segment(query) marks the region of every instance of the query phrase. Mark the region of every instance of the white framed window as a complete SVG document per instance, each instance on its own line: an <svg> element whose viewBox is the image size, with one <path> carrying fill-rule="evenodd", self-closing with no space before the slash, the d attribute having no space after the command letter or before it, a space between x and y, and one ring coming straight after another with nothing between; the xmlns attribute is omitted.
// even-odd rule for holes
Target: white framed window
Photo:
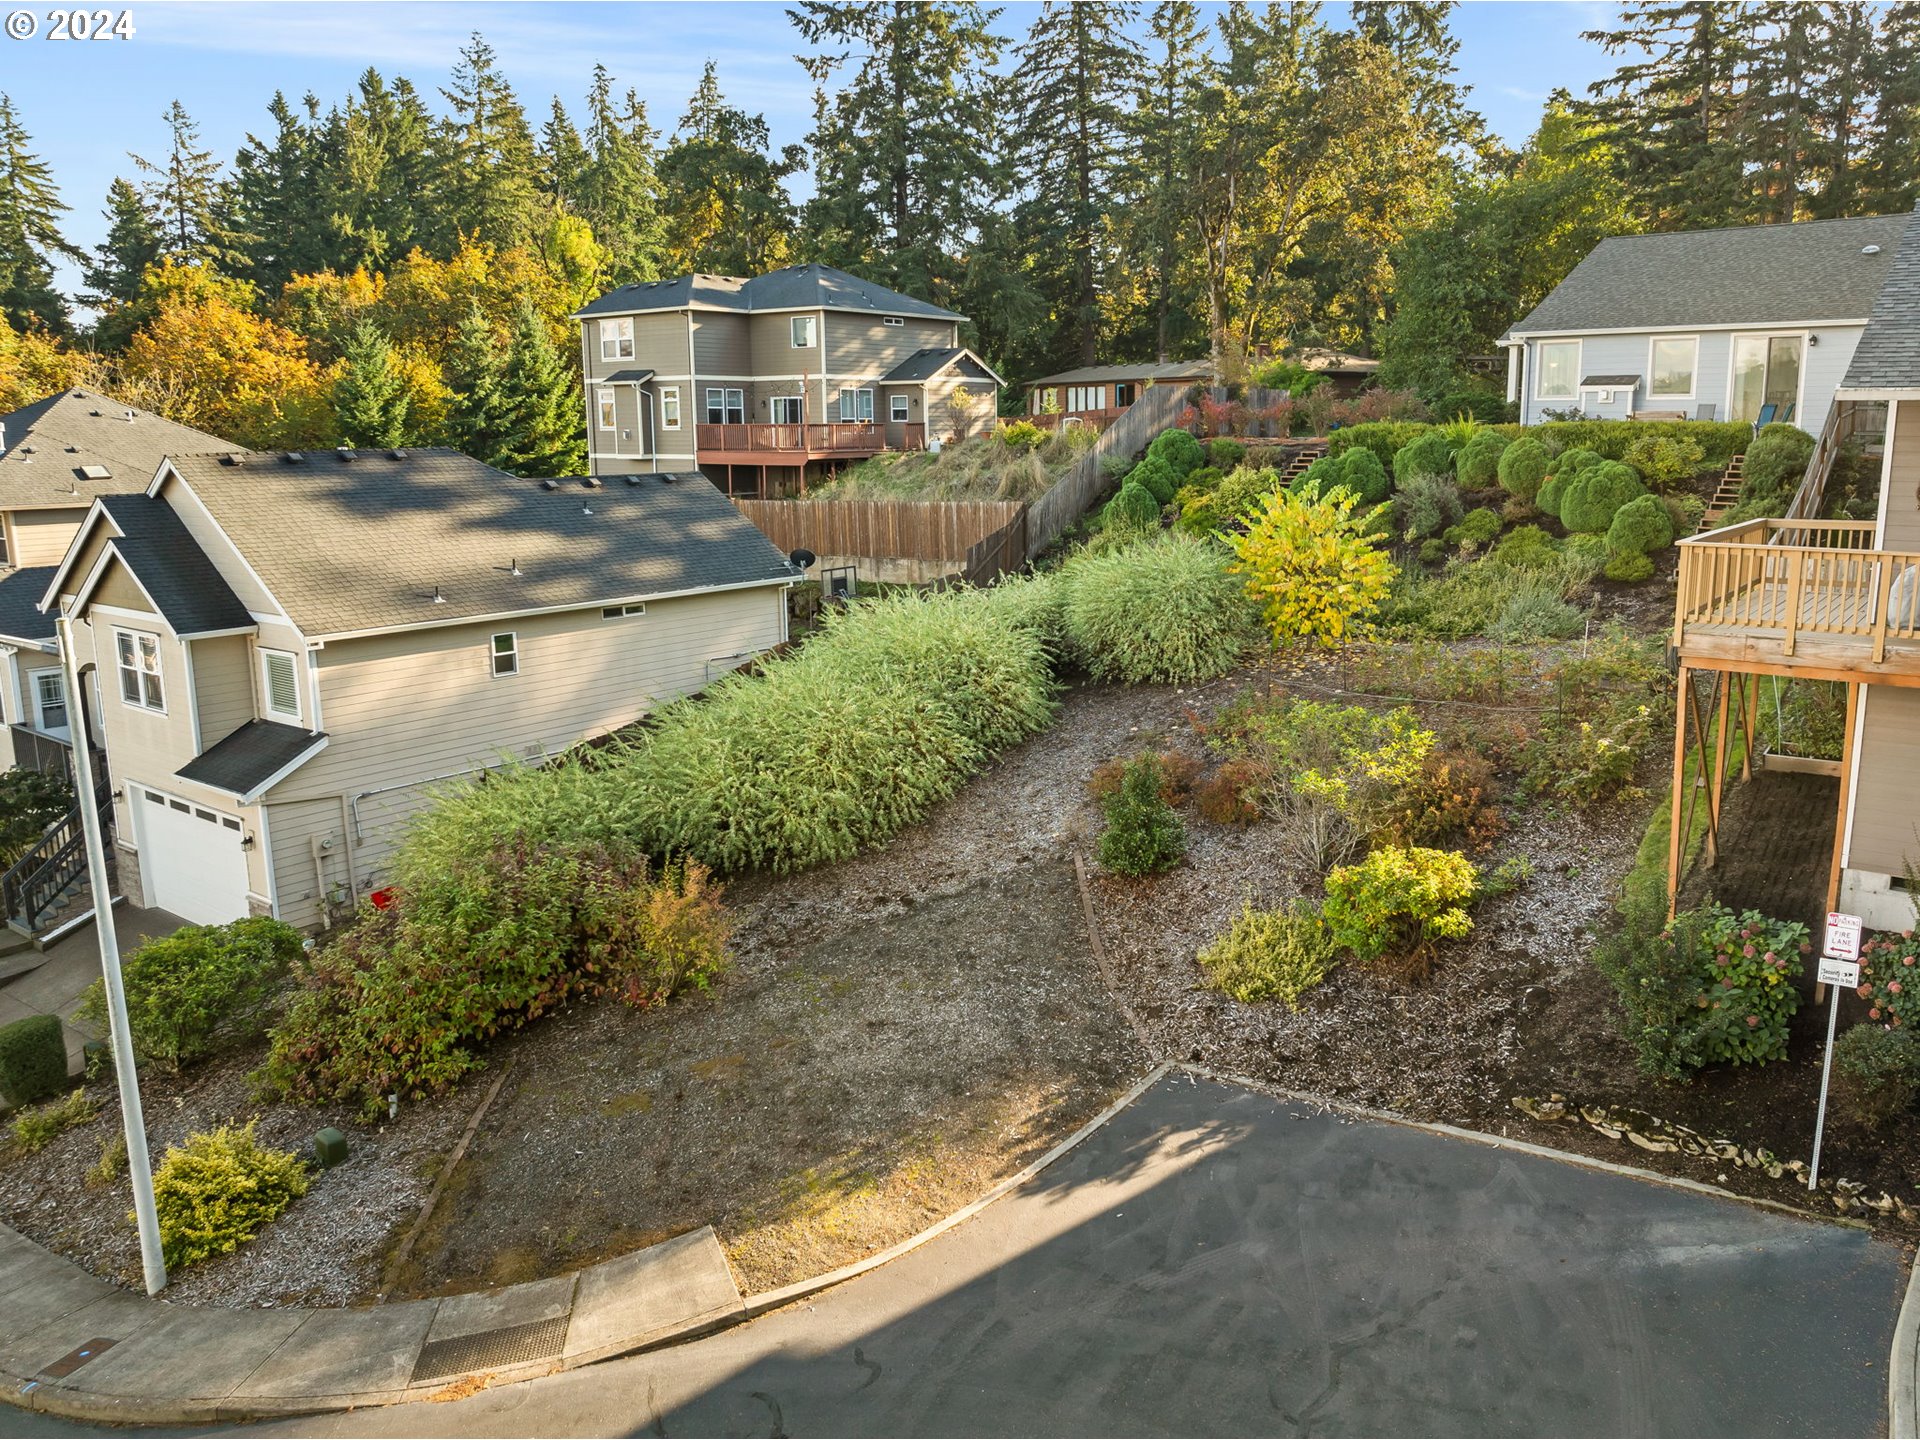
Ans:
<svg viewBox="0 0 1920 1440"><path fill-rule="evenodd" d="M165 711L164 694L157 636L149 633L115 629L114 633L118 674L123 701L131 706L161 713Z"/></svg>
<svg viewBox="0 0 1920 1440"><path fill-rule="evenodd" d="M519 657L517 647L517 636L513 631L493 634L490 643L490 660L491 674L496 677L512 676L519 673Z"/></svg>
<svg viewBox="0 0 1920 1440"><path fill-rule="evenodd" d="M598 426L603 430L613 430L616 426L616 405L614 392L610 389L602 389L597 392Z"/></svg>
<svg viewBox="0 0 1920 1440"><path fill-rule="evenodd" d="M260 653L262 670L262 693L266 712L271 718L298 722L302 717L297 657L288 652L262 649Z"/></svg>
<svg viewBox="0 0 1920 1440"><path fill-rule="evenodd" d="M904 327L904 318L896 316L883 316L882 321L883 325L891 327Z"/></svg>
<svg viewBox="0 0 1920 1440"><path fill-rule="evenodd" d="M662 430L679 430L681 426L681 394L678 386L662 387L659 393L660 415L660 422Z"/></svg>
<svg viewBox="0 0 1920 1440"><path fill-rule="evenodd" d="M838 395L838 407L839 419L844 422L871 422L874 417L874 392L871 388L840 388Z"/></svg>
<svg viewBox="0 0 1920 1440"><path fill-rule="evenodd" d="M1573 400L1578 390L1581 344L1578 340L1540 342L1536 349L1535 398L1545 400Z"/></svg>
<svg viewBox="0 0 1920 1440"><path fill-rule="evenodd" d="M34 698L37 726L41 731L57 734L67 733L69 728L69 715L63 673L57 670L41 670L34 673Z"/></svg>
<svg viewBox="0 0 1920 1440"><path fill-rule="evenodd" d="M603 360L625 359L634 357L634 330L632 316L599 321L600 354Z"/></svg>
<svg viewBox="0 0 1920 1440"><path fill-rule="evenodd" d="M705 393L706 424L744 424L744 391L737 388L709 387Z"/></svg>
<svg viewBox="0 0 1920 1440"><path fill-rule="evenodd" d="M770 398L771 410L773 423L795 425L802 423L802 398L797 395L777 395Z"/></svg>
<svg viewBox="0 0 1920 1440"><path fill-rule="evenodd" d="M602 613L604 619L617 619L643 616L646 612L645 602L633 602L628 604L604 607Z"/></svg>
<svg viewBox="0 0 1920 1440"><path fill-rule="evenodd" d="M890 397L890 415L893 422L906 422L909 418L909 397L903 394L895 394Z"/></svg>
<svg viewBox="0 0 1920 1440"><path fill-rule="evenodd" d="M816 317L811 315L797 315L790 317L790 347L796 349L810 349L816 346Z"/></svg>
<svg viewBox="0 0 1920 1440"><path fill-rule="evenodd" d="M1697 368L1698 336L1658 337L1651 339L1648 372L1648 394L1650 399L1692 399L1695 394L1695 379Z"/></svg>

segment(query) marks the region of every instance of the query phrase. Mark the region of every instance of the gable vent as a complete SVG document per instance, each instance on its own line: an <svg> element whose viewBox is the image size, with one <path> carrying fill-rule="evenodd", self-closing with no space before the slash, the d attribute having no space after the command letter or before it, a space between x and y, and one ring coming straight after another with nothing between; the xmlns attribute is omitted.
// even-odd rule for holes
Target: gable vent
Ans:
<svg viewBox="0 0 1920 1440"><path fill-rule="evenodd" d="M269 652L265 654L266 697L269 711L278 716L299 718L300 708L294 658L288 654Z"/></svg>

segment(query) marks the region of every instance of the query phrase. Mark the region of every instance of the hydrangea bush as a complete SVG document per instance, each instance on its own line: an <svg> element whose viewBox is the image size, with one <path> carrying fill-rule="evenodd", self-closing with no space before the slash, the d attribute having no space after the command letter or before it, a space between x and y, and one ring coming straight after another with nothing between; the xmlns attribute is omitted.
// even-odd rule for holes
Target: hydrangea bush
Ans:
<svg viewBox="0 0 1920 1440"><path fill-rule="evenodd" d="M1894 1028L1920 1022L1920 941L1909 931L1877 934L1864 941L1861 950L1861 982L1857 993L1869 1003L1868 1019Z"/></svg>

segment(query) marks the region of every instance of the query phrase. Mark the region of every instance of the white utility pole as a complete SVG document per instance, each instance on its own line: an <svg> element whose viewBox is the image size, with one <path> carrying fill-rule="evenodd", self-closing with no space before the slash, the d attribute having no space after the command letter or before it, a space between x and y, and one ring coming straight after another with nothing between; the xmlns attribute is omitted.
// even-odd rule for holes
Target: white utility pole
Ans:
<svg viewBox="0 0 1920 1440"><path fill-rule="evenodd" d="M92 890L94 918L106 994L114 1068L122 1110L127 1153L147 1293L157 1294L168 1284L153 1192L152 1175L123 985L104 838L93 784L87 709L72 634L72 617L62 614L55 619L69 700L75 784Z"/></svg>

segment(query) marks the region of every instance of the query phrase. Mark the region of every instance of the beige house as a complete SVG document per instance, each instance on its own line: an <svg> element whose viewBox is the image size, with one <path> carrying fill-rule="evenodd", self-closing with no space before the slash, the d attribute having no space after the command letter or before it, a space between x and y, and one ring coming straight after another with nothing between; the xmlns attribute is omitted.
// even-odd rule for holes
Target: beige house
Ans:
<svg viewBox="0 0 1920 1440"><path fill-rule="evenodd" d="M975 433L994 424L1001 379L959 339L965 316L817 263L790 267L751 278L692 275L619 287L577 311L580 323L588 441L593 473L697 466L729 494L759 494L798 488L808 474L891 450L912 450Z"/></svg>
<svg viewBox="0 0 1920 1440"><path fill-rule="evenodd" d="M1212 381L1213 365L1206 359L1179 362L1151 362L1081 367L1033 379L1026 386L1028 419L1046 429L1066 424L1084 424L1102 431L1126 412L1151 386L1203 384Z"/></svg>
<svg viewBox="0 0 1920 1440"><path fill-rule="evenodd" d="M75 647L107 758L122 894L202 923L267 912L306 928L337 920L382 883L401 830L444 782L516 760L536 760L634 721L662 702L688 693L784 640L790 564L699 474L651 473L541 481L518 479L448 450L174 455L140 494L96 498L42 600L74 617Z"/></svg>
<svg viewBox="0 0 1920 1440"><path fill-rule="evenodd" d="M0 418L0 717L0 769L13 765L65 771L70 764L70 708L54 639L53 621L37 607L54 572L96 497L142 492L167 454L238 450L223 440L82 388L59 391Z"/></svg>

